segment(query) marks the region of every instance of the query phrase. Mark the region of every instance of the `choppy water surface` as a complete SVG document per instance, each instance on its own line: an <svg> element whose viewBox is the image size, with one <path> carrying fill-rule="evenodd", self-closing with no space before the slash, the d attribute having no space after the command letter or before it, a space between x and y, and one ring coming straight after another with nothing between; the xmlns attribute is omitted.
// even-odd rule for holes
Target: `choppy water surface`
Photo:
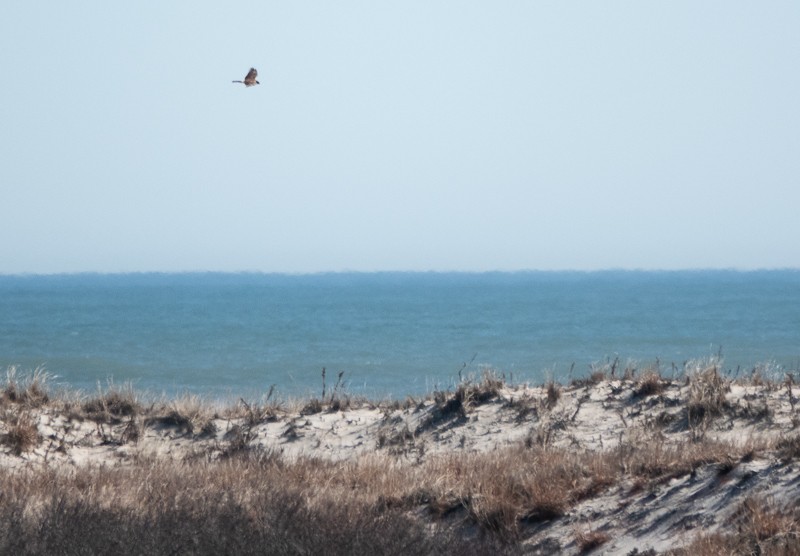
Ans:
<svg viewBox="0 0 800 556"><path fill-rule="evenodd" d="M212 395L252 395L274 385L284 395L302 395L321 390L321 368L326 367L330 383L343 370L351 392L399 397L450 385L461 370L477 373L489 366L519 381L539 382L551 374L558 380L587 373L590 366L617 357L652 364L658 359L663 367L722 353L726 369L746 371L765 362L780 370L797 370L800 363L800 271L694 271L690 272L549 272L473 274L423 273L331 274L297 276L249 274L164 274L28 276L0 276L0 365L28 370L43 365L65 385L90 390L112 378L117 383L131 381L137 388L173 393L185 390Z"/></svg>

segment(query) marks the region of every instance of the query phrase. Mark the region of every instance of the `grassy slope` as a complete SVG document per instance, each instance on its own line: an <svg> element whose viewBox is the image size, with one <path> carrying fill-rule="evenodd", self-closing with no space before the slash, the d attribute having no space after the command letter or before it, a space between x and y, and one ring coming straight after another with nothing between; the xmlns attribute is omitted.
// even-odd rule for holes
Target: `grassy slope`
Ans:
<svg viewBox="0 0 800 556"><path fill-rule="evenodd" d="M422 400L388 403L352 399L339 387L321 398L288 405L268 401L214 407L193 397L144 403L131 388L112 388L95 396L49 394L44 373L21 378L11 371L0 399L3 472L0 476L0 553L243 554L413 554L580 553L605 550L644 554L664 536L675 554L800 554L798 511L800 439L794 432L797 422L792 379L779 384L756 376L737 384L719 374L712 361L668 380L656 369L608 369L566 386L511 387L492 374ZM375 418L375 426L364 428L366 448L341 458L323 457L323 445L288 457L286 449L312 437L313 423L329 424L334 428L359 419ZM76 465L70 456L91 449L98 462ZM158 451L140 450L149 437L176 448ZM504 443L486 444L493 435L513 438Z"/></svg>

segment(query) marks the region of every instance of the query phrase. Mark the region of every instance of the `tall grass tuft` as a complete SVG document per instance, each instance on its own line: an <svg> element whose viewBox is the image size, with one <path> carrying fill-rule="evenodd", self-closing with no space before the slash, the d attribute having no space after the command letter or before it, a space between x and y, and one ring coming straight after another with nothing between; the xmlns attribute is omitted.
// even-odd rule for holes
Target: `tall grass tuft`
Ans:
<svg viewBox="0 0 800 556"><path fill-rule="evenodd" d="M739 505L731 520L736 532L731 533L717 532L712 534L700 535L688 546L667 553L673 556L709 556L723 554L738 556L748 556L754 554L762 554L780 556L800 556L800 520L797 509L788 511L777 507L768 500L757 496L750 496Z"/></svg>
<svg viewBox="0 0 800 556"><path fill-rule="evenodd" d="M142 407L130 382L120 387L110 382L105 390L98 383L98 391L97 396L84 402L81 408L87 417L95 421L105 423L121 423L122 418L136 416L142 412Z"/></svg>
<svg viewBox="0 0 800 556"><path fill-rule="evenodd" d="M689 391L686 407L687 418L690 426L701 424L721 415L728 406L726 399L726 395L730 388L727 380L719 373L717 364L713 363L705 368L699 369L688 375Z"/></svg>
<svg viewBox="0 0 800 556"><path fill-rule="evenodd" d="M28 412L21 412L10 416L6 419L7 425L7 432L0 439L6 445L10 448L12 453L18 456L33 449L40 444L41 440L36 421Z"/></svg>
<svg viewBox="0 0 800 556"><path fill-rule="evenodd" d="M20 377L17 366L11 366L7 368L6 382L1 394L0 401L24 405L30 407L39 407L49 402L50 397L47 391L46 383L52 379L51 375L42 367L38 367L26 376Z"/></svg>
<svg viewBox="0 0 800 556"><path fill-rule="evenodd" d="M647 397L660 394L663 392L667 385L657 370L649 369L637 377L635 386L633 392L634 397L644 398Z"/></svg>

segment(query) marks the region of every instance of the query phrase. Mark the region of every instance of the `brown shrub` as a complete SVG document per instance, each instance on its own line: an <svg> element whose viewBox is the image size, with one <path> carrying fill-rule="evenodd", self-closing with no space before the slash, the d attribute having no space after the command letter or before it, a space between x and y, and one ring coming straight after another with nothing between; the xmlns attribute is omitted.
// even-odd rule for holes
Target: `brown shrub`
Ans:
<svg viewBox="0 0 800 556"><path fill-rule="evenodd" d="M548 409L552 409L557 404L560 399L561 395L561 386L551 379L546 386L546 394L545 405Z"/></svg>
<svg viewBox="0 0 800 556"><path fill-rule="evenodd" d="M27 412L7 417L8 429L7 433L2 438L3 443L10 447L13 454L18 456L33 449L40 444L41 439L36 422Z"/></svg>
<svg viewBox="0 0 800 556"><path fill-rule="evenodd" d="M609 534L603 531L597 530L590 531L577 531L575 541L581 553L587 553L599 547L608 542L611 538Z"/></svg>
<svg viewBox="0 0 800 556"><path fill-rule="evenodd" d="M776 450L778 454L778 457L784 461L789 461L800 458L800 435L795 435L795 436L784 438L778 441L776 445Z"/></svg>
<svg viewBox="0 0 800 556"><path fill-rule="evenodd" d="M195 395L184 394L178 398L163 404L156 410L151 409L147 412L151 414L145 421L146 426L157 425L163 427L170 427L185 435L195 435L198 430L202 436L213 436L216 432L217 428L213 420L215 416L212 405Z"/></svg>
<svg viewBox="0 0 800 556"><path fill-rule="evenodd" d="M756 541L761 541L789 534L797 538L800 533L800 525L796 517L787 512L781 511L766 500L759 497L749 497L742 502L733 519L738 522L740 531Z"/></svg>
<svg viewBox="0 0 800 556"><path fill-rule="evenodd" d="M440 526L431 527L400 509L384 508L378 512L363 503L360 497L336 486L326 489L314 480L310 488L292 476L292 471L270 458L248 458L211 466L204 463L141 466L136 468L80 470L73 474L59 474L53 470L0 476L0 491L8 494L0 508L0 554L95 554L108 553L111 546L115 554L445 554L455 553L472 554L503 552L489 539L463 540L451 529ZM35 502L36 512L23 511ZM323 465L314 469L329 476Z"/></svg>
<svg viewBox="0 0 800 556"><path fill-rule="evenodd" d="M609 375L607 374L605 370L594 370L585 378L579 378L573 379L570 383L571 386L578 387L591 387L607 380Z"/></svg>
<svg viewBox="0 0 800 556"><path fill-rule="evenodd" d="M667 553L677 556L710 556L720 554L740 555L763 554L779 556L800 556L800 522L795 512L777 508L761 497L747 497L733 514L732 521L735 532L731 533L718 532L713 534L698 536L689 546Z"/></svg>
<svg viewBox="0 0 800 556"><path fill-rule="evenodd" d="M637 377L633 393L634 397L642 398L660 394L665 389L666 385L661 376L657 371L649 370Z"/></svg>
<svg viewBox="0 0 800 556"><path fill-rule="evenodd" d="M46 383L50 379L50 375L41 367L36 368L32 373L22 378L18 377L18 367L12 366L7 369L6 384L2 391L2 400L35 408L40 407L51 401L46 389Z"/></svg>
<svg viewBox="0 0 800 556"><path fill-rule="evenodd" d="M433 393L435 408L417 428L416 434L456 419L465 420L468 411L475 405L483 404L498 397L504 384L503 380L491 371L485 371L480 382L474 383L469 379L462 380L453 393L438 390Z"/></svg>
<svg viewBox="0 0 800 556"><path fill-rule="evenodd" d="M193 434L195 425L191 417L187 415L183 414L176 410L170 410L166 415L148 418L146 422L149 425L157 424L162 426L175 428L183 434Z"/></svg>
<svg viewBox="0 0 800 556"><path fill-rule="evenodd" d="M120 423L122 417L132 417L142 413L142 408L137 399L136 394L130 386L119 388L110 385L109 390L95 398L85 401L82 405L83 412L91 419L98 422L105 422Z"/></svg>
<svg viewBox="0 0 800 556"><path fill-rule="evenodd" d="M734 465L745 455L759 448L749 445L741 445L725 442L707 440L703 442L675 446L667 444L658 438L633 438L619 444L616 449L607 453L610 465L619 469L626 475L652 480L677 477L688 474L705 465L718 464Z"/></svg>
<svg viewBox="0 0 800 556"><path fill-rule="evenodd" d="M443 491L463 501L471 520L483 531L505 543L511 542L518 537L520 524L542 522L563 516L576 501L578 490L589 481L589 473L581 455L560 450L505 450L496 453L465 456L454 455L433 459L425 465L422 476L430 483L428 489L435 493Z"/></svg>
<svg viewBox="0 0 800 556"><path fill-rule="evenodd" d="M319 399L313 398L301 409L300 414L305 416L310 415L316 414L322 412L323 408L322 403Z"/></svg>
<svg viewBox="0 0 800 556"><path fill-rule="evenodd" d="M729 383L719 374L716 364L705 369L694 373L689 376L689 392L686 409L689 426L695 426L722 414L727 407L726 395L729 390Z"/></svg>

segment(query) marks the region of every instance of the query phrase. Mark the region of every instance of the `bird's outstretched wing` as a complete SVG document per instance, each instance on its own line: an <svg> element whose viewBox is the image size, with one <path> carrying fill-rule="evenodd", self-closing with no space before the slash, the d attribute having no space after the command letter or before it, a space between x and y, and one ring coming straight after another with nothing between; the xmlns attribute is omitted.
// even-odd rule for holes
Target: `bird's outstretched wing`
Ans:
<svg viewBox="0 0 800 556"><path fill-rule="evenodd" d="M244 82L248 87L257 83L256 79L258 74L256 69L254 68L250 68L250 69L246 76L244 80Z"/></svg>
<svg viewBox="0 0 800 556"><path fill-rule="evenodd" d="M256 79L258 74L256 68L250 68L249 72L248 72L243 81L238 80L234 80L233 83L243 83L247 87L249 87L260 84Z"/></svg>

